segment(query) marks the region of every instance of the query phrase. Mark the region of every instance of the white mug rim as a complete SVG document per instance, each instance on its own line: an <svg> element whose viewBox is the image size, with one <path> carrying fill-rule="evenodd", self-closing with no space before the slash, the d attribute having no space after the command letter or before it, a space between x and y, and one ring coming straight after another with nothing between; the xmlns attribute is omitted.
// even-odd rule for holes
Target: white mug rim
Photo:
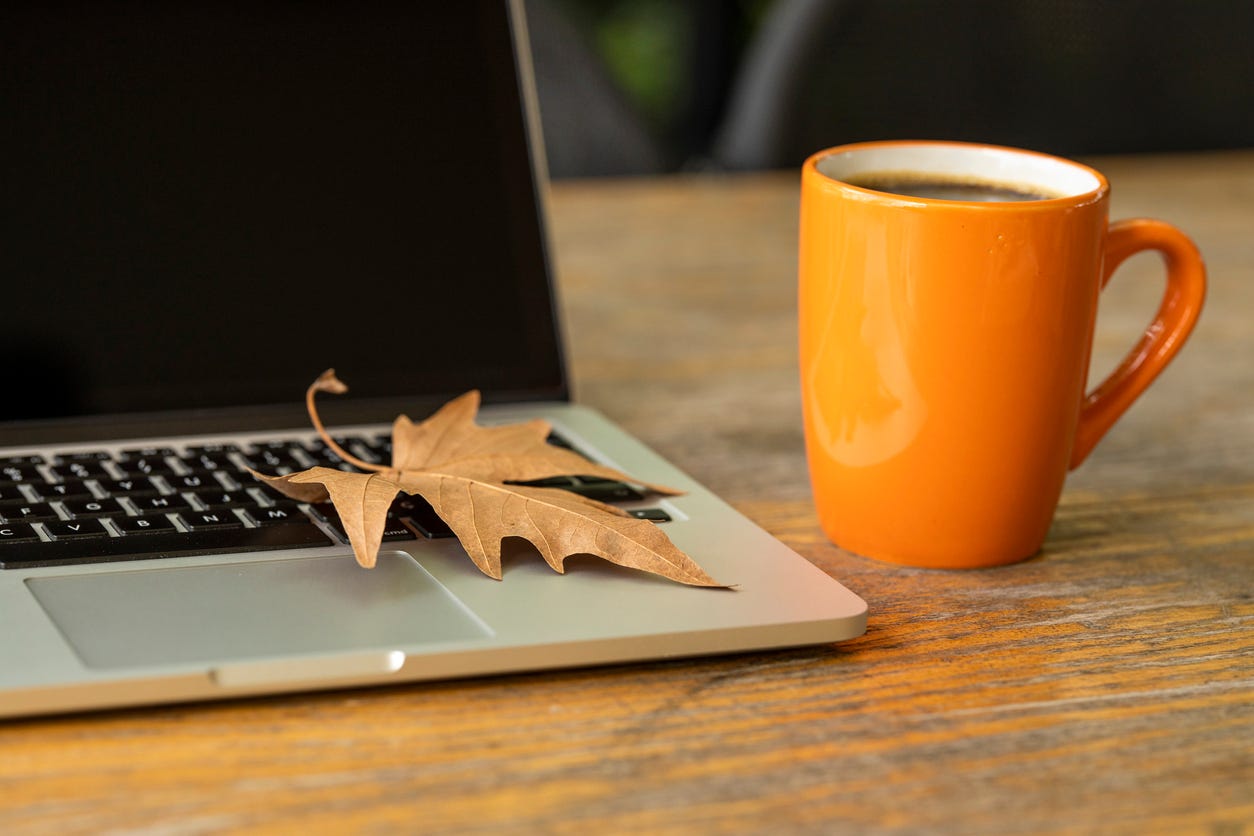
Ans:
<svg viewBox="0 0 1254 836"><path fill-rule="evenodd" d="M848 144L819 151L806 160L805 170L838 189L869 199L924 205L945 205L994 209L1012 207L1055 207L1060 204L1083 205L1102 199L1108 192L1108 183L1102 174L1089 166L1057 156L1024 149L979 143L931 140L891 140ZM985 202L915 197L877 190L849 183L848 179L873 173L879 175L897 173L937 175L1001 184L1020 190L1052 195L1046 198L1021 201Z"/></svg>

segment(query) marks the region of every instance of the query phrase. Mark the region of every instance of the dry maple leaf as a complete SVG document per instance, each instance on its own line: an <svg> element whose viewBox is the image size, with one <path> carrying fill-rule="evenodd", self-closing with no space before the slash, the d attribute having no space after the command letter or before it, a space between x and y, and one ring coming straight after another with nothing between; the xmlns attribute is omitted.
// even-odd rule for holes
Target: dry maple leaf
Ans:
<svg viewBox="0 0 1254 836"><path fill-rule="evenodd" d="M501 542L505 537L521 537L532 543L555 571L564 572L564 559L575 554L592 554L623 566L644 570L690 585L721 587L684 553L653 523L638 519L615 507L559 489L515 484L560 476L589 476L641 484L655 493L674 496L676 490L637 481L617 470L590 462L578 453L548 444L549 422L538 419L519 424L486 427L475 424L480 396L476 390L455 398L421 423L400 415L393 424L393 462L388 466L365 462L344 451L327 433L314 407L317 392L344 393L348 388L328 369L308 388L305 401L312 423L327 446L348 463L366 472L352 472L323 467L275 477L252 471L254 476L294 500L312 503L331 501L340 517L359 564L370 569L375 564L389 507L399 492L421 495L455 534L477 567L492 578L502 579Z"/></svg>

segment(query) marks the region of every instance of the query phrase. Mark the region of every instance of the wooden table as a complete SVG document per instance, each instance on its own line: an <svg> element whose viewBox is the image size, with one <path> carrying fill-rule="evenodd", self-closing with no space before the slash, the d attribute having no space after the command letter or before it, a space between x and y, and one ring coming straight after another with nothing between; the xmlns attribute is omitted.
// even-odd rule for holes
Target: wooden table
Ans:
<svg viewBox="0 0 1254 836"><path fill-rule="evenodd" d="M0 723L0 832L430 831L623 832L1254 832L1254 210L1254 152L1095 161L1113 180L1115 216L1158 216L1190 230L1209 260L1212 291L1198 331L1182 355L1070 479L1050 537L1040 557L1014 567L976 572L917 571L862 559L827 544L818 528L807 488L795 367L794 298L797 184L793 174L562 184L552 205L577 396L624 424L871 603L867 635L842 645L690 661ZM1162 284L1153 257L1137 257L1113 282L1103 298L1094 374L1110 368L1149 320Z"/></svg>

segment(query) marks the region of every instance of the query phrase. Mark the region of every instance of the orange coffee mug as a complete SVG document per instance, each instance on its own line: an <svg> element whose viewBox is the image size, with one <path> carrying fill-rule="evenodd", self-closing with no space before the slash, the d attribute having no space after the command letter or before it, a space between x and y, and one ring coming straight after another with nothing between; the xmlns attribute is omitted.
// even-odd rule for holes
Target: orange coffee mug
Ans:
<svg viewBox="0 0 1254 836"><path fill-rule="evenodd" d="M808 461L818 514L828 538L851 552L898 563L935 568L975 568L1011 563L1036 554L1045 538L1068 470L1079 465L1109 428L1177 353L1196 322L1205 295L1205 269L1198 250L1182 232L1163 222L1139 219L1108 224L1108 181L1092 168L1060 158L1011 148L953 142L879 142L843 146L819 152L805 162L802 174L799 282L800 365ZM1167 266L1166 292L1155 319L1117 369L1090 394L1085 392L1099 293L1115 269L1130 255L1146 249L1161 251Z"/></svg>

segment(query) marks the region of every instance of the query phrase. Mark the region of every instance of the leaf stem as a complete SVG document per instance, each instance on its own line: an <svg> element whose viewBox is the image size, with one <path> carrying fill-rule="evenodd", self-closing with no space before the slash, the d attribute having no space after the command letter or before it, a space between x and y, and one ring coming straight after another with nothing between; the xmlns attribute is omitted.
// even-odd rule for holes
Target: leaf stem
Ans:
<svg viewBox="0 0 1254 836"><path fill-rule="evenodd" d="M307 410L313 425L323 442L337 455L346 462L364 470L378 472L389 469L383 466L363 461L344 450L327 432L317 412L315 404L315 394L323 389L321 378L310 385L306 393L306 402Z"/></svg>

